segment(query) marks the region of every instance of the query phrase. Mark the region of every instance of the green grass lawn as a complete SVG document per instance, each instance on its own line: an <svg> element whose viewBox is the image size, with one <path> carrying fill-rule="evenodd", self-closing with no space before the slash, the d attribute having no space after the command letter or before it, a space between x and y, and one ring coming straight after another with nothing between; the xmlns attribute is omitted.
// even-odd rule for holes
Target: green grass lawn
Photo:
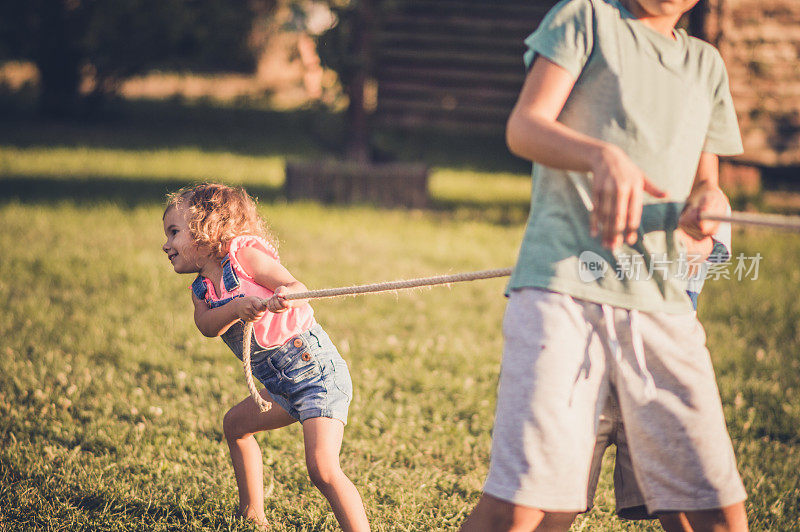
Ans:
<svg viewBox="0 0 800 532"><path fill-rule="evenodd" d="M162 251L161 204L164 192L203 177L245 184L259 196L261 210L279 239L284 264L312 289L512 265L522 233L529 186L524 174L456 164L443 156L432 173L433 210L408 211L284 202L280 192L284 157L324 153L322 147L293 143L290 150L272 137L240 134L226 150L222 140L175 128L148 141L144 131L86 126L53 131L53 127L29 123L0 131L0 183L7 192L0 204L0 295L6 307L0 314L0 530L248 530L231 516L236 506L236 489L221 428L224 411L247 395L239 363L219 340L205 339L193 325L188 286L192 278L174 274ZM316 314L349 362L356 390L342 452L342 466L359 487L375 530L455 530L477 501L487 469L500 357L504 281L498 279L422 290L314 302ZM747 504L753 530L796 531L800 520L800 269L800 236L756 230L736 233L735 248L749 257L761 252L758 279L708 281L699 310L707 331L729 427L749 497ZM266 512L276 531L336 530L335 519L306 475L299 426L258 436L265 460ZM628 524L614 517L610 465L606 463L594 511L578 518L573 530L651 530L654 525Z"/></svg>

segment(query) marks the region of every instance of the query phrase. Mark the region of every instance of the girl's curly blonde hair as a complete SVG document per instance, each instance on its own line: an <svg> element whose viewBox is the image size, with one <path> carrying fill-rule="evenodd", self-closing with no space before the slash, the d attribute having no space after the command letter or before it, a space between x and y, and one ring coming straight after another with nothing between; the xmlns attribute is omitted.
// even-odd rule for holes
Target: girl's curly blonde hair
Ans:
<svg viewBox="0 0 800 532"><path fill-rule="evenodd" d="M250 235L262 237L277 247L273 235L269 232L263 219L259 216L255 202L242 187L232 187L215 183L203 183L194 186L186 187L168 195L164 215L171 208L182 206L187 209L187 221L190 232L198 247L209 249L216 256L222 258L228 251L231 240L237 236Z"/></svg>

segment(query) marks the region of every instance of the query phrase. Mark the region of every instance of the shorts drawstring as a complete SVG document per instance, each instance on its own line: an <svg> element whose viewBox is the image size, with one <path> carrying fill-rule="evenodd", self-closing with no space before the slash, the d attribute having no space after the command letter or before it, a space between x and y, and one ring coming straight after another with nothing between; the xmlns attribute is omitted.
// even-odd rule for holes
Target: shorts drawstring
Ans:
<svg viewBox="0 0 800 532"><path fill-rule="evenodd" d="M639 326L639 314L637 310L633 309L628 311L633 351L639 370L645 383L644 392L646 399L651 400L655 399L656 395L656 389L653 377L646 365L643 341ZM622 350L616 333L616 329L614 323L614 310L610 305L602 304L601 306L604 318L608 347L612 351L616 364L621 367L622 357Z"/></svg>
<svg viewBox="0 0 800 532"><path fill-rule="evenodd" d="M646 365L643 341L639 325L639 312L634 309L629 311L631 335L634 354L641 373L645 382L645 387L644 391L646 399L653 400L656 396L656 389L653 377Z"/></svg>
<svg viewBox="0 0 800 532"><path fill-rule="evenodd" d="M608 345L612 352L613 353L615 362L619 365L622 360L622 353L616 333L614 322L613 309L612 307L606 304L602 304L601 307L603 312Z"/></svg>

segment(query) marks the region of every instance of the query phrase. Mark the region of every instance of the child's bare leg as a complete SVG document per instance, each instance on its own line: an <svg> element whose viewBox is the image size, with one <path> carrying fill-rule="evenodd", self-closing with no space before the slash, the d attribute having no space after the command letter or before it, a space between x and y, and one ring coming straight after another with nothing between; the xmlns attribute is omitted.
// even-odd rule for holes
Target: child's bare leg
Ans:
<svg viewBox="0 0 800 532"><path fill-rule="evenodd" d="M297 421L280 406L273 402L269 411L263 414L250 396L230 409L225 415L223 421L223 430L229 447L239 495L239 506L238 513L242 516L260 523L265 523L263 481L263 465L261 452L253 434L262 431L280 428ZM263 389L260 393L265 400L271 400L267 391Z"/></svg>
<svg viewBox="0 0 800 532"><path fill-rule="evenodd" d="M369 531L369 526L361 498L355 486L340 468L339 457L344 427L341 421L329 418L310 418L303 422L306 463L311 480L328 500L336 518L344 532Z"/></svg>
<svg viewBox="0 0 800 532"><path fill-rule="evenodd" d="M743 502L717 509L690 512L673 513L658 515L664 529L668 532L746 532L748 528L747 518L744 503Z"/></svg>
<svg viewBox="0 0 800 532"><path fill-rule="evenodd" d="M490 530L494 532L528 532L532 531L543 532L566 532L570 527L578 512L546 512L540 509L513 504L489 495L484 494L469 517L461 526L461 532L484 532Z"/></svg>

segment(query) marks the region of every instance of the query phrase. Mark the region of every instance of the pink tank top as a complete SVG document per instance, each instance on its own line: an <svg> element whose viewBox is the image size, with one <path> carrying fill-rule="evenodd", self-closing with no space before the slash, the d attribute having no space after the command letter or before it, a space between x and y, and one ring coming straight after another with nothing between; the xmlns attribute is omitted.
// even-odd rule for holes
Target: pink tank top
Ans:
<svg viewBox="0 0 800 532"><path fill-rule="evenodd" d="M257 283L242 267L237 256L238 252L247 247L252 247L266 254L271 258L279 262L279 257L276 249L264 239L256 236L245 235L234 238L231 242L228 255L230 266L238 281L238 286L228 290L229 279L224 279L220 284L221 294L217 294L212 282L206 278L202 278L206 291L206 301L214 302L237 297L241 295L256 296L265 299L272 297L273 291ZM260 346L264 348L282 345L291 338L310 329L315 323L313 311L309 303L296 307L291 307L286 311L279 314L268 312L254 324L254 335Z"/></svg>

